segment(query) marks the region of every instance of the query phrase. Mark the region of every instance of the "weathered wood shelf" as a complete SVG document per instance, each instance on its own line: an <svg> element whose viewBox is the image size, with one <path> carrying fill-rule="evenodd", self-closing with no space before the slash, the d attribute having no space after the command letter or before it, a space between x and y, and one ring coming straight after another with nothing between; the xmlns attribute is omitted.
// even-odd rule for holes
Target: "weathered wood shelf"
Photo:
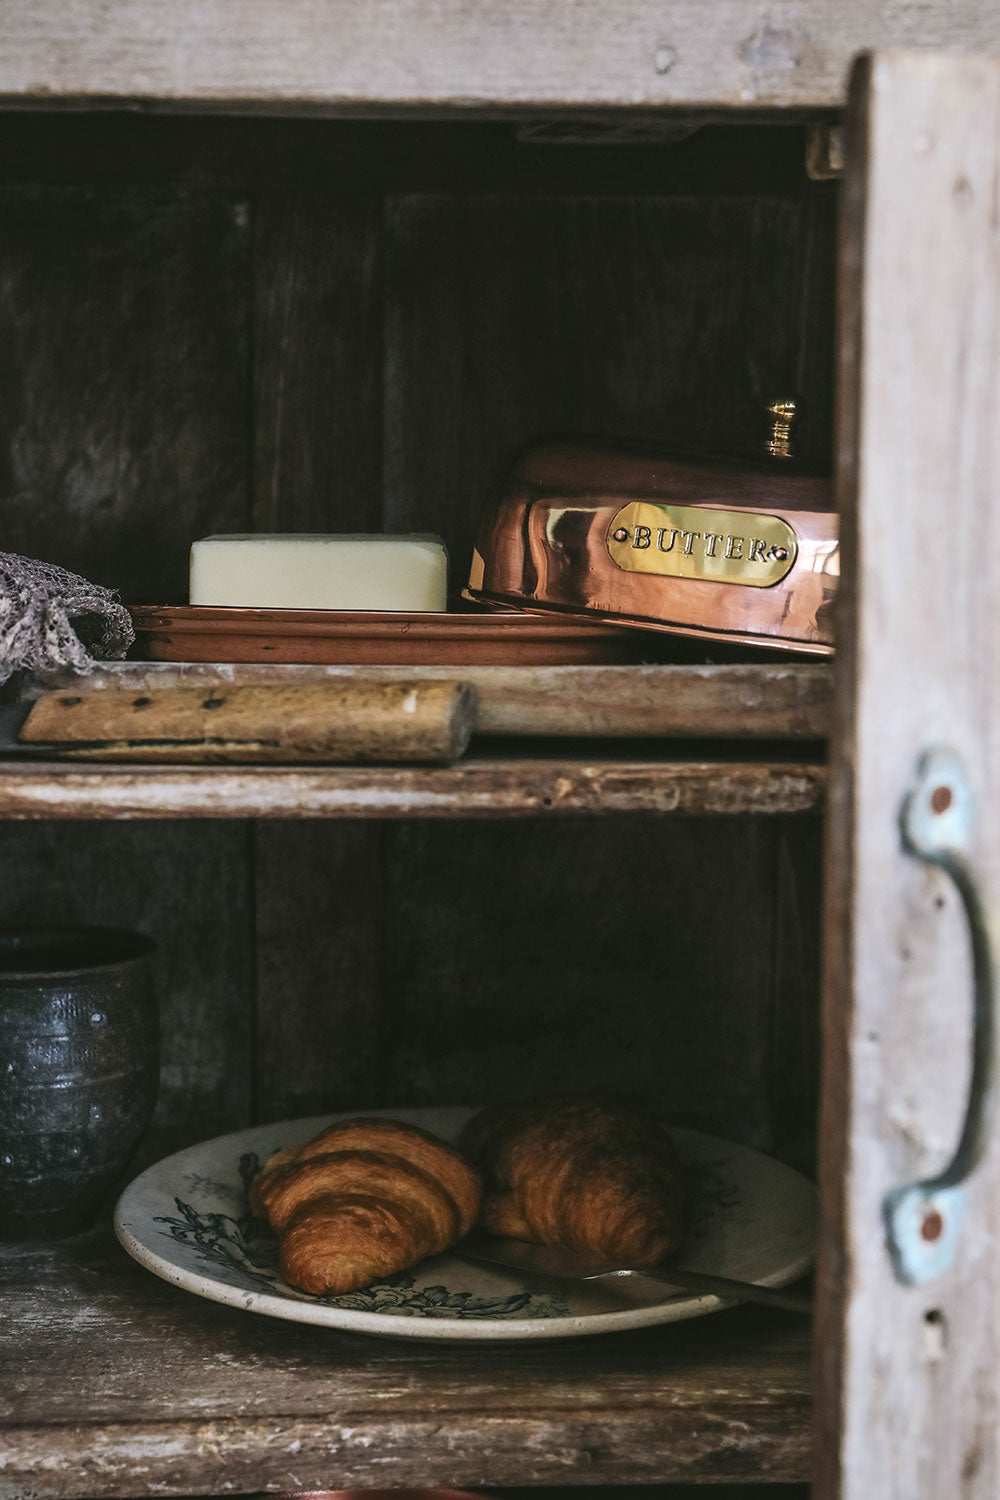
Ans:
<svg viewBox="0 0 1000 1500"><path fill-rule="evenodd" d="M165 107L350 111L361 108L480 109L708 108L749 110L839 107L844 101L846 70L854 53L875 46L987 49L997 36L990 0L970 0L961 6L930 0L919 6L873 7L860 0L844 0L835 13L808 0L786 0L779 14L761 0L719 0L707 27L699 0L673 4L666 16L654 0L628 0L615 6L579 5L569 0L521 0L494 10L455 0L417 8L397 0L361 10L347 1L285 0L279 11L258 2L206 11L194 0L181 0L167 10L149 0L133 0L126 17L94 0L9 6L0 69L0 95L11 103L49 107L56 101L102 107L143 100Z"/></svg>
<svg viewBox="0 0 1000 1500"><path fill-rule="evenodd" d="M71 1500L81 1497L212 1494L367 1486L588 1484L647 1484L678 1481L807 1480L810 1443L809 1336L803 1319L745 1308L638 1333L522 1346L434 1346L340 1334L234 1311L172 1288L129 1260L105 1230L56 1246L7 1247L0 1257L4 1299L0 1346L0 1495Z"/></svg>
<svg viewBox="0 0 1000 1500"><path fill-rule="evenodd" d="M342 681L357 674L376 680L413 678L470 682L478 692L476 731L481 735L562 738L570 737L701 738L820 740L828 735L832 709L832 675L830 663L793 661L728 664L657 663L653 664L566 666L419 666L365 667L305 665L126 662L105 664L85 681L87 692L115 689L145 692L158 688L201 684L256 685ZM79 686L79 679L56 674L49 686Z"/></svg>
<svg viewBox="0 0 1000 1500"><path fill-rule="evenodd" d="M0 817L8 819L102 818L444 818L626 813L771 814L808 812L822 805L826 769L819 763L793 760L633 758L617 754L491 754L479 752L450 767L396 766L268 767L145 766L17 760L0 765Z"/></svg>
<svg viewBox="0 0 1000 1500"><path fill-rule="evenodd" d="M368 678L450 678L474 683L478 693L477 736L472 753L452 767L386 766L295 767L163 766L10 760L0 765L0 816L10 818L87 817L502 817L620 812L793 813L819 807L825 786L820 743L828 729L833 685L827 664L655 665L564 667L368 667L125 663L108 665L87 680L88 693L113 688L141 691L192 683L259 684L342 680L359 670Z"/></svg>

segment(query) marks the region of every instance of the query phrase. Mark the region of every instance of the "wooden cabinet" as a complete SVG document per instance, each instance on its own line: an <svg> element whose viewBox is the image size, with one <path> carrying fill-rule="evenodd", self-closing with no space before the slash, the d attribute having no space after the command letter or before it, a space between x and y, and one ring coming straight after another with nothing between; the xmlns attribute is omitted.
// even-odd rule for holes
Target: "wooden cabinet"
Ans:
<svg viewBox="0 0 1000 1500"><path fill-rule="evenodd" d="M825 929L824 1188L827 1222L818 1329L820 1495L991 1493L997 1484L995 1288L996 1166L988 1083L980 1101L985 1157L953 1198L922 1201L905 1227L888 1212L898 1190L941 1175L957 1149L967 1097L977 1131L976 1097L993 1068L992 1001L973 1012L973 958L988 970L997 898L997 840L991 787L997 701L992 537L996 522L997 228L993 209L1000 74L995 60L890 56L870 61L857 71L851 114L854 137L844 216L840 455L847 593L841 618L837 733L831 771ZM920 793L930 825L959 810L968 826L941 836L953 880L926 858L936 839L930 827L914 846L907 799ZM930 540L939 527L950 539L944 568ZM955 769L924 780L929 756ZM914 1261L904 1280L893 1263ZM939 1265L921 1269L940 1245Z"/></svg>
<svg viewBox="0 0 1000 1500"><path fill-rule="evenodd" d="M522 6L501 20L459 6L381 14L297 4L225 17L18 8L0 86L12 103L85 106L11 111L0 118L0 379L7 444L0 471L4 547L66 564L145 603L183 599L187 543L213 530L400 528L444 533L459 573L500 470L515 445L546 431L600 432L743 457L759 452L766 399L789 390L803 401L802 457L837 469L849 565L836 670L768 661L711 667L679 644L675 665L633 669L651 695L679 695L677 738L622 742L484 740L453 769L138 768L21 764L0 768L4 920L116 921L158 939L165 1054L160 1105L142 1160L250 1121L379 1104L457 1103L610 1086L814 1172L821 1073L824 1222L816 1342L795 1318L743 1308L663 1330L524 1348L424 1350L249 1317L183 1294L128 1261L103 1227L71 1243L4 1250L3 1484L11 1495L98 1497L383 1486L803 1485L815 1470L818 1499L995 1493L987 1176L970 1199L969 1253L930 1295L896 1285L883 1247L881 1196L945 1156L962 1110L970 981L956 899L899 847L898 810L920 753L944 738L964 755L985 808L996 679L989 622L995 283L995 73L987 63L885 60L858 82L835 331L836 184L806 176L806 132L841 107L847 57L872 42L943 40L843 8L832 40L804 4L782 21L720 6L714 45L699 7L678 6L669 28L650 7ZM965 6L950 40L989 45L990 8ZM822 1061L819 1044L821 922L826 966ZM755 701L772 738L745 738Z"/></svg>

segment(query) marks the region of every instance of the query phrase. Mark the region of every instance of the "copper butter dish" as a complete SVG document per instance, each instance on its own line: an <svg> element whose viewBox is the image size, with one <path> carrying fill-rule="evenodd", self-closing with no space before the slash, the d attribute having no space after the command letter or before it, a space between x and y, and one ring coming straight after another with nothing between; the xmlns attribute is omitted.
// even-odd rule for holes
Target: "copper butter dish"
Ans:
<svg viewBox="0 0 1000 1500"><path fill-rule="evenodd" d="M498 502L480 534L466 593L469 599L690 636L823 655L833 651L832 605L839 577L838 530L830 479L798 472L782 463L738 464L681 459L610 446L557 442L528 447L511 468Z"/></svg>

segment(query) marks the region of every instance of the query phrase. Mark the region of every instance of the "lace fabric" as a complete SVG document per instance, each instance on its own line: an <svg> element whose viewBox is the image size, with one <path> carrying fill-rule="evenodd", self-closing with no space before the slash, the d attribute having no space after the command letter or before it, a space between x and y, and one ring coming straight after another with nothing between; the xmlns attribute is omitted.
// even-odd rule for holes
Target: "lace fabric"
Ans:
<svg viewBox="0 0 1000 1500"><path fill-rule="evenodd" d="M8 553L0 553L0 685L18 671L42 672L65 667L80 673L90 673L98 660L121 659L136 637L129 614L115 593L58 566Z"/></svg>

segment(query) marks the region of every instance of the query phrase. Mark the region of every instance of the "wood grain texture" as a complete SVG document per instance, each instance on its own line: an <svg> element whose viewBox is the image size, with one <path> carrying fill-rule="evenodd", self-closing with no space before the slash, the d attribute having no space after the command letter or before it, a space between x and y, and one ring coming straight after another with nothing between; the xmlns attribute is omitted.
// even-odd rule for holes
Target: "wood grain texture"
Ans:
<svg viewBox="0 0 1000 1500"><path fill-rule="evenodd" d="M382 506L381 447L382 315L381 292L382 207L380 197L362 193L337 193L326 190L263 193L254 198L254 359L253 436L255 445L253 530L281 532L378 531Z"/></svg>
<svg viewBox="0 0 1000 1500"><path fill-rule="evenodd" d="M0 818L86 818L365 817L369 818L523 816L590 813L768 813L812 811L822 803L825 768L811 763L547 757L506 758L472 755L452 767L241 768L207 767L73 766L55 762L11 763L0 780Z"/></svg>
<svg viewBox="0 0 1000 1500"><path fill-rule="evenodd" d="M0 506L5 548L58 562L134 597L186 597L188 547L194 536L219 529L247 530L251 505L246 401L249 373L251 231L244 202L233 191L198 192L191 180L155 189L136 176L109 185L4 188L0 224ZM3 827L5 920L121 921L157 938L163 1042L160 1104L144 1157L217 1133L250 1118L252 1093L250 834L246 824L185 826L167 821L154 828L82 823L73 827Z"/></svg>
<svg viewBox="0 0 1000 1500"><path fill-rule="evenodd" d="M377 1409L340 1420L335 1412L311 1419L287 1416L214 1422L201 1417L146 1429L141 1423L105 1423L70 1434L68 1428L12 1429L5 1434L10 1485L5 1500L21 1500L27 1490L45 1500L73 1500L83 1483L91 1500L137 1494L186 1494L210 1481L242 1493L263 1483L281 1491L367 1488L372 1472L372 1453L378 1454L378 1475L388 1488L420 1488L431 1475L437 1486L467 1489L527 1483L599 1486L606 1482L646 1485L709 1475L714 1479L801 1479L808 1467L806 1421L779 1402L741 1404L730 1399L703 1403L693 1411L676 1404L665 1421L663 1410L606 1404L583 1415L555 1416L534 1406L513 1420L469 1410L443 1420L438 1412L395 1420ZM749 1421L754 1427L753 1449L745 1441Z"/></svg>
<svg viewBox="0 0 1000 1500"><path fill-rule="evenodd" d="M570 667L420 667L421 679L470 682L477 690L476 733L488 736L579 738L690 738L822 740L829 730L832 677L829 665L797 662L789 664L676 664ZM71 688L91 693L118 689L135 693L194 684L205 687L354 681L359 669L342 666L276 666L265 664L180 664L125 662L104 664L83 681L72 673L57 673L45 684L54 690ZM363 679L396 681L406 676L407 668L363 668Z"/></svg>
<svg viewBox="0 0 1000 1500"><path fill-rule="evenodd" d="M408 824L395 830L386 899L396 941L384 960L392 1023L386 1037L389 1097L412 1104L437 1100L470 1105L592 1094L648 1104L687 1124L767 1148L771 1146L768 1089L775 919L775 829L744 818L645 823L619 818L599 823L438 826Z"/></svg>
<svg viewBox="0 0 1000 1500"><path fill-rule="evenodd" d="M951 1495L986 1500L1000 1489L997 1371L1000 1336L995 1268L1000 1220L1000 1180L994 1151L969 1185L966 1221L951 1269L922 1288L904 1287L894 1277L882 1230L884 1194L944 1167L958 1139L968 1075L971 986L968 943L957 898L947 878L903 852L898 817L922 753L937 745L951 746L965 762L978 807L973 860L989 914L1000 899L1000 817L996 794L1000 691L995 605L1000 581L997 492L1000 487L1000 248L997 231L997 185L1000 174L1000 67L986 60L886 54L860 68L855 83L845 211L840 430L845 578L838 659L825 930L825 1050L821 1164L824 1210L819 1291L817 1500ZM946 564L929 539L946 537Z"/></svg>
<svg viewBox="0 0 1000 1500"><path fill-rule="evenodd" d="M804 225L813 212L809 199L532 199L409 195L388 202L386 260L385 515L389 528L443 531L453 563L452 587L461 588L477 532L516 448L540 436L581 434L657 442L683 450L760 457L768 401L778 389L794 388L811 414L810 456L822 458L828 442L825 404L800 382L816 368L817 356L802 351L827 346L830 297L818 295L803 319L801 285L816 269L816 254L799 254Z"/></svg>
<svg viewBox="0 0 1000 1500"><path fill-rule="evenodd" d="M304 681L218 685L208 690L195 684L164 686L149 694L110 690L98 694L46 692L33 703L18 735L19 741L34 749L50 743L54 752L96 761L121 760L168 762L267 763L412 762L449 763L459 758L469 744L476 718L476 688L456 679L421 680L418 676L371 680L362 674L324 683Z"/></svg>
<svg viewBox="0 0 1000 1500"><path fill-rule="evenodd" d="M388 1098L384 1081L381 948L387 923L381 881L381 829L364 821L335 825L300 821L259 823L254 826L255 944L255 1010L254 1119L285 1119L371 1106Z"/></svg>
<svg viewBox="0 0 1000 1500"><path fill-rule="evenodd" d="M808 1337L800 1318L744 1309L638 1334L505 1347L420 1347L406 1341L369 1339L252 1316L196 1298L156 1280L101 1234L60 1247L6 1248L2 1257L6 1314L0 1340L0 1433L5 1461L0 1487L4 1500L30 1492L42 1499L300 1489L379 1485L656 1484L683 1480L802 1481L808 1466Z"/></svg>
<svg viewBox="0 0 1000 1500"><path fill-rule="evenodd" d="M287 154L279 180L254 196L254 367L252 425L254 448L254 526L279 531L379 531L382 506L382 202L372 177L351 173L335 144L320 162L315 138ZM278 1119L367 1104L382 1097L380 961L381 903L380 876L381 829L365 822L342 826L259 823L255 826L253 870L256 927L254 1111L257 1119ZM294 680L327 681L323 673Z"/></svg>
<svg viewBox="0 0 1000 1500"><path fill-rule="evenodd" d="M58 563L134 598L187 598L187 548L192 538L214 530L245 530L247 491L245 416L248 231L245 214L231 198L133 190L4 190L0 215L0 505L5 549Z"/></svg>
<svg viewBox="0 0 1000 1500"><path fill-rule="evenodd" d="M822 858L824 831L823 819L782 818L776 827L775 943L771 972L773 999L769 1021L767 1079L764 1089L770 1108L770 1138L775 1154L809 1176L815 1178L820 1064L821 925L823 906Z"/></svg>
<svg viewBox="0 0 1000 1500"><path fill-rule="evenodd" d="M141 100L167 107L346 110L362 107L553 109L569 106L646 110L663 106L736 109L841 107L847 71L852 56L872 46L930 46L987 50L998 43L996 9L986 0L869 6L862 0L846 0L834 13L816 0L786 0L780 8L737 0L715 0L710 27L697 0L674 4L668 16L651 0L624 0L612 7L561 0L516 0L497 11L457 0L426 8L395 0L374 10L348 0L286 0L278 12L262 3L217 6L207 11L191 0L165 11L148 0L132 0L124 17L92 0L47 0L44 5L14 7L7 21L0 94L17 105Z"/></svg>
<svg viewBox="0 0 1000 1500"><path fill-rule="evenodd" d="M808 406L802 451L820 463L829 452L823 361L829 349L828 206L799 184L786 138L777 168L743 131L738 152L648 148L629 156L518 141L390 132L374 143L326 121L150 121L119 115L119 148L102 150L99 118L34 160L56 194L16 190L35 218L8 253L10 308L32 338L40 373L8 341L4 400L30 402L11 451L52 508L5 493L20 544L42 551L55 514L77 566L148 598L182 597L187 542L209 530L411 525L448 534L459 579L495 475L513 447L547 427L604 430L738 454L757 453L763 395L790 382ZM27 864L45 854L46 901L58 899L57 853L100 827L99 850L130 840L120 879L161 933L174 981L164 1149L260 1118L410 1097L541 1084L562 1055L579 1086L616 1074L630 1087L674 1092L679 1110L731 1134L798 1153L812 1085L806 1043L779 1050L778 1017L807 1030L812 991L796 978L795 945L810 938L780 861L786 830L759 814L812 812L823 804L825 773L810 750L647 745L478 754L450 772L120 771L19 764L0 774L0 815ZM4 1284L17 1311L3 1352L10 1482L16 1492L89 1497L354 1484L605 1484L805 1478L809 1445L804 1332L741 1311L674 1335L544 1349L426 1354L247 1318L162 1287L140 1269L88 1255L26 1259ZM519 676L517 693L495 681L488 732L617 723L626 705L634 734L813 733L827 709L822 667L625 678L605 701L596 680ZM52 455L118 457L126 473L106 523L96 483L76 501ZM615 928L634 908L649 929L656 966L630 951L614 990ZM510 1017L543 1030L538 1060L526 1065L523 1039L496 1035L510 977L526 990ZM294 7L270 18L272 54L297 17ZM0 148L15 175L29 171L14 134ZM80 910L104 910L92 863ZM206 57L213 19L203 15L193 36ZM455 819L447 829L394 825L423 817ZM115 302L119 284L134 288L127 318ZM789 953L776 993L770 955ZM625 1024L612 1037L608 986ZM407 945L420 954L422 973L405 973ZM670 969L672 939L691 975ZM583 997L573 1012L566 975Z"/></svg>

